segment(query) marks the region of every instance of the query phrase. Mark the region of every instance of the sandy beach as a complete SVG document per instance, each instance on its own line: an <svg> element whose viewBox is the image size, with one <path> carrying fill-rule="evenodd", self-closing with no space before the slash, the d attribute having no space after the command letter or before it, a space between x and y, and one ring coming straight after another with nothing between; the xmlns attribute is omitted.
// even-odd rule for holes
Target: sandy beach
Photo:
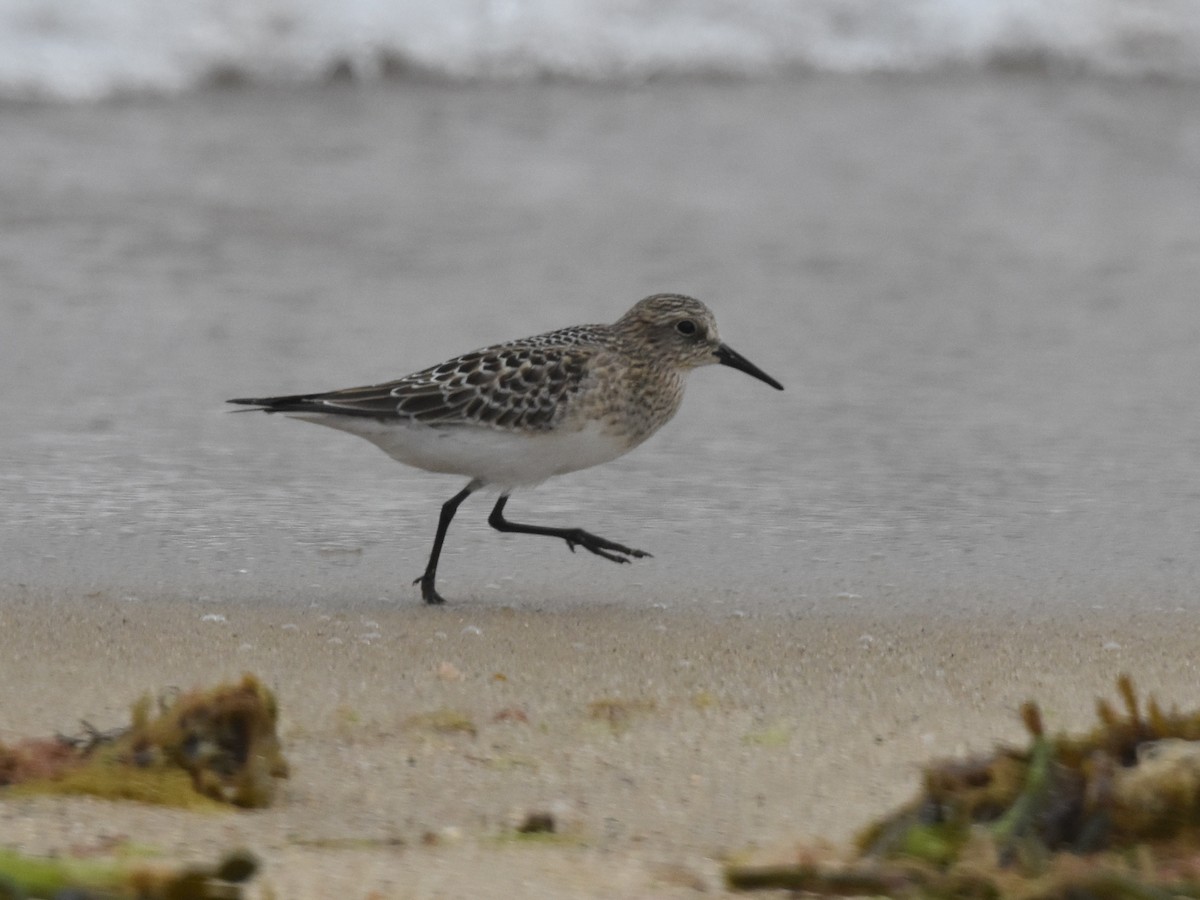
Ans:
<svg viewBox="0 0 1200 900"><path fill-rule="evenodd" d="M566 613L556 610L375 608L346 615L331 609L262 605L226 611L224 622L201 604L137 602L101 595L64 606L30 594L6 599L0 649L0 700L9 734L76 730L80 718L102 727L125 720L124 702L146 690L256 672L278 692L283 712L281 732L294 773L269 811L204 815L82 799L19 800L0 805L4 844L32 852L61 853L123 836L181 859L205 860L234 846L247 846L265 862L260 882L281 897L679 897L723 894L720 861L733 856L784 857L795 842L844 844L860 826L913 794L921 762L1022 738L1015 707L1035 696L1055 729L1088 726L1097 694L1109 695L1116 672L1128 671L1166 702L1192 703L1195 687L1194 612L1106 610L1084 617L980 615L943 621L878 611L837 613L804 619L634 612L613 605ZM521 839L514 829L530 812L550 812L559 830L554 839ZM425 714L460 713L463 730L437 731Z"/></svg>
<svg viewBox="0 0 1200 900"><path fill-rule="evenodd" d="M292 777L271 810L208 816L79 799L0 801L0 844L36 853L66 852L123 837L187 860L246 845L265 862L260 882L280 898L719 896L721 859L821 840L842 846L862 824L912 795L922 761L1022 739L1016 706L1037 698L1052 729L1084 727L1120 671L1167 704L1196 706L1200 509L1197 443L1200 116L1191 84L1059 77L1035 70L892 77L666 81L632 85L424 83L204 91L176 98L3 107L0 385L0 741L121 724L139 695L255 673L278 693ZM514 496L513 519L583 527L655 554L626 567L568 552L557 542L493 533L473 497L454 520L438 578L448 606L425 609L410 583L423 569L439 507L461 484L401 468L361 440L298 423L224 412L224 399L384 381L480 345L578 322L612 321L639 297L662 289L696 293L715 310L725 340L788 387L782 395L731 370L697 372L677 421L627 458ZM518 840L513 827L532 811L554 816L555 839Z"/></svg>

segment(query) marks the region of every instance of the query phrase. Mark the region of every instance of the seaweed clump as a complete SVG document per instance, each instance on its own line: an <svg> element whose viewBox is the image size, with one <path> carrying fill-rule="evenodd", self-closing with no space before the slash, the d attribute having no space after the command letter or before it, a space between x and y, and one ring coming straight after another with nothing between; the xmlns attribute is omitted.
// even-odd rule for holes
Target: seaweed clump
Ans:
<svg viewBox="0 0 1200 900"><path fill-rule="evenodd" d="M147 695L133 705L131 726L106 733L89 728L85 737L26 740L9 747L0 744L0 788L0 792L82 794L184 807L230 804L250 808L266 807L273 801L276 779L287 777L288 769L277 734L278 705L273 694L255 676L247 674L239 682L185 692L159 701L158 710Z"/></svg>
<svg viewBox="0 0 1200 900"><path fill-rule="evenodd" d="M246 852L233 852L213 866L197 865L176 866L111 859L96 860L67 857L32 857L0 849L0 900L40 900L66 898L73 900L242 900L242 885L254 876L258 862Z"/></svg>
<svg viewBox="0 0 1200 900"><path fill-rule="evenodd" d="M1200 712L1164 711L1152 697L1142 709L1131 679L1123 674L1116 683L1125 709L1120 712L1106 700L1097 701L1098 726L1085 734L1047 736L1038 705L1027 701L1020 713L1031 739L1027 748L1001 747L987 757L935 762L924 769L922 789L914 801L866 828L857 839L857 858L843 865L826 865L808 858L798 863L764 867L732 866L725 873L732 889L783 888L824 896L870 895L912 898L956 897L1055 898L1137 898L1167 896L1200 898Z"/></svg>

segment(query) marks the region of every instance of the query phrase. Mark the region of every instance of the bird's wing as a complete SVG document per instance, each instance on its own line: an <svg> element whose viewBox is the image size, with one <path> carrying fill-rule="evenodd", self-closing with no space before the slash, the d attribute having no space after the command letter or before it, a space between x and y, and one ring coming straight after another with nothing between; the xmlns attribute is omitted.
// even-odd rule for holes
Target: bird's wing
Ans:
<svg viewBox="0 0 1200 900"><path fill-rule="evenodd" d="M587 378L589 354L577 346L549 344L544 336L478 350L391 382L322 393L266 398L241 398L229 402L252 405L269 412L305 412L371 417L383 420L413 421L431 425L475 424L507 429L548 429L564 414L569 400Z"/></svg>

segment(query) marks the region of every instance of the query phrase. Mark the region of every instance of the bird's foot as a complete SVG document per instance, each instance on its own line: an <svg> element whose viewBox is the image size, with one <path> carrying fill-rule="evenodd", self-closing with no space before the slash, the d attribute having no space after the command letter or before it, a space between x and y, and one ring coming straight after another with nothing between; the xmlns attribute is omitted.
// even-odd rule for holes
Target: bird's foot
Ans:
<svg viewBox="0 0 1200 900"><path fill-rule="evenodd" d="M562 536L573 553L576 547L580 546L594 554L617 563L629 563L631 558L647 558L652 556L648 552L628 547L592 534L582 529L574 529Z"/></svg>
<svg viewBox="0 0 1200 900"><path fill-rule="evenodd" d="M425 603L429 605L440 605L445 603L444 598L436 591L433 577L424 575L413 581L414 585L419 584L421 588L421 594Z"/></svg>

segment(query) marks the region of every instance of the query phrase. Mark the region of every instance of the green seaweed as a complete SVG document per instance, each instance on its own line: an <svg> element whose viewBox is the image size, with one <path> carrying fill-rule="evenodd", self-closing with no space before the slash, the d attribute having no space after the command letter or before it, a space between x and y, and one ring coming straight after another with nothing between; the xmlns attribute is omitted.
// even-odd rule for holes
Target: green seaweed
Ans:
<svg viewBox="0 0 1200 900"><path fill-rule="evenodd" d="M0 787L0 797L25 794L80 794L197 809L214 809L227 804L250 808L265 807L273 800L276 779L287 777L288 769L277 734L278 707L273 694L249 673L241 681L190 691L160 702L157 715L150 697L140 698L132 707L130 728L104 734L91 729L85 738L27 741L10 748L0 746Z"/></svg>
<svg viewBox="0 0 1200 900"><path fill-rule="evenodd" d="M924 771L922 791L913 801L864 829L857 841L858 857L838 867L806 862L772 866L728 866L726 878L733 889L781 888L824 896L870 895L911 898L1003 897L1018 900L1126 900L1200 896L1200 712L1166 712L1150 697L1143 711L1130 678L1122 674L1117 683L1125 714L1103 700L1097 703L1098 726L1084 734L1047 736L1037 704L1025 703L1020 712L1031 739L1028 748L999 747L991 756L931 763Z"/></svg>
<svg viewBox="0 0 1200 900"><path fill-rule="evenodd" d="M405 727L418 732L428 732L445 735L460 733L475 737L478 730L473 720L467 714L455 709L445 708L440 708L429 712L413 715L406 719L404 723Z"/></svg>
<svg viewBox="0 0 1200 900"><path fill-rule="evenodd" d="M257 861L245 852L230 853L214 866L169 866L117 859L82 859L67 857L33 857L0 848L0 898L27 898L39 900L69 895L90 900L239 900L242 896L241 885L252 878L258 867Z"/></svg>

